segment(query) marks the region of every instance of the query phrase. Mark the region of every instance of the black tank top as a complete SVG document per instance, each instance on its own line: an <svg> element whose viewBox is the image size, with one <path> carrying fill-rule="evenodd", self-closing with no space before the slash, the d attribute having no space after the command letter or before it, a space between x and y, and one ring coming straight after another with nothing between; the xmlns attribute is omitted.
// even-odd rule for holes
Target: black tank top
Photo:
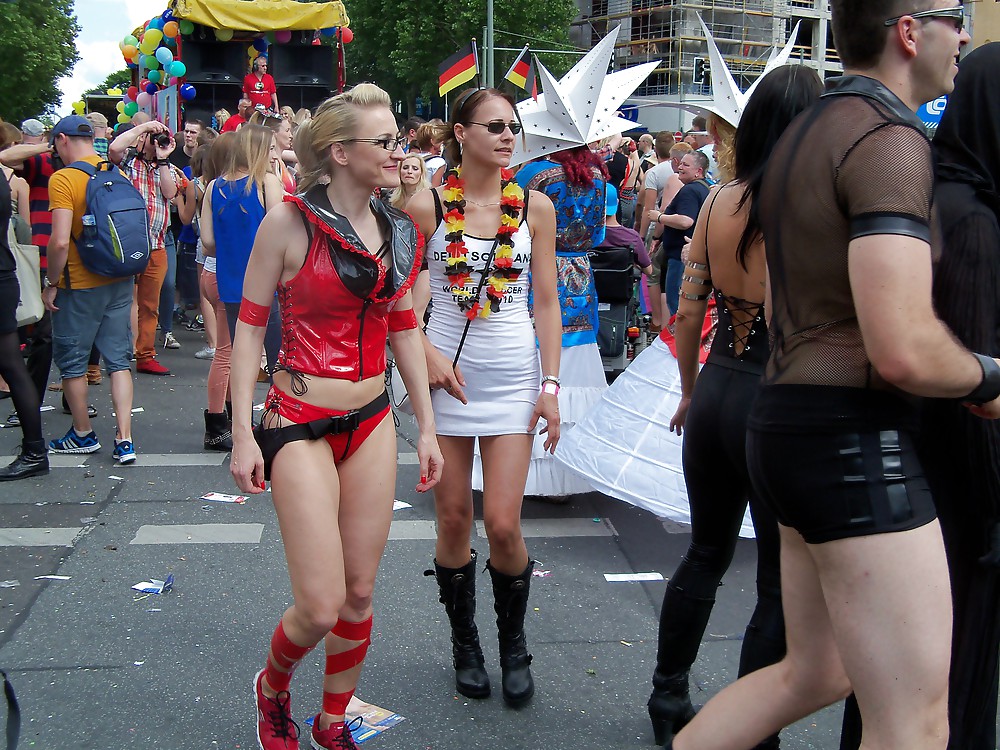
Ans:
<svg viewBox="0 0 1000 750"><path fill-rule="evenodd" d="M16 262L8 242L8 229L12 214L12 196L8 178L0 172L0 272L12 272L16 270Z"/></svg>

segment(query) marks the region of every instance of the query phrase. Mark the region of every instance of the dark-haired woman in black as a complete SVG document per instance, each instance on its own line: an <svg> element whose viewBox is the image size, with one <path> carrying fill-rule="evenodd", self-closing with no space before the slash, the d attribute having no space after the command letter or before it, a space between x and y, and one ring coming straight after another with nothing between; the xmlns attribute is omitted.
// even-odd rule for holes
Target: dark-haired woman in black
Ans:
<svg viewBox="0 0 1000 750"><path fill-rule="evenodd" d="M773 71L758 85L743 114L735 139L735 180L713 190L699 216L683 278L675 332L683 395L670 427L684 436L683 463L692 516L692 541L681 564L669 581L661 610L656 668L648 708L657 744L665 744L695 715L688 689L689 674L713 608L717 588L732 559L740 526L749 500L758 544L757 607L746 629L740 664L741 675L779 661L785 652L779 569L779 541L776 521L752 494L744 452L747 418L769 353L764 308L766 269L763 242L754 206L770 151L792 119L819 98L823 86L815 72L803 66L784 66ZM714 295L719 313L718 331L705 367L698 373L698 351L709 297ZM777 747L777 736L762 743L763 747Z"/></svg>

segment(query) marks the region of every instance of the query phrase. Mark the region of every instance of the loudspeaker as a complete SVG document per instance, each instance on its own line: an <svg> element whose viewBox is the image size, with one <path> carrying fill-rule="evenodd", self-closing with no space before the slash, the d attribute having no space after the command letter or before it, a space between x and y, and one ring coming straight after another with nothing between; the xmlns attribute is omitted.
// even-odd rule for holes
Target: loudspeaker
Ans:
<svg viewBox="0 0 1000 750"><path fill-rule="evenodd" d="M183 42L182 58L187 69L186 75L187 81L194 84L201 83L233 83L241 85L247 70L247 59L245 47L237 43L226 43L215 41L199 41L192 38Z"/></svg>
<svg viewBox="0 0 1000 750"><path fill-rule="evenodd" d="M323 86L329 89L333 87L335 71L335 47L322 45L295 46L274 44L269 47L269 72L274 78L279 90L279 101L281 97L280 87L284 84L304 86L314 85Z"/></svg>

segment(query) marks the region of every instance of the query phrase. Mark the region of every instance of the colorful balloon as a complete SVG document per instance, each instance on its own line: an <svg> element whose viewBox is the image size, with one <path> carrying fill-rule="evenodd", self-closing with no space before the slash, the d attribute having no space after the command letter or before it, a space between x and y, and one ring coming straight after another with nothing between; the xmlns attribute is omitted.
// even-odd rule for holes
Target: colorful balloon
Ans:
<svg viewBox="0 0 1000 750"><path fill-rule="evenodd" d="M129 99L135 100L139 92L137 86L130 86L127 90L126 94Z"/></svg>
<svg viewBox="0 0 1000 750"><path fill-rule="evenodd" d="M146 55L142 57L142 65L146 68L150 70L157 70L160 68L160 64L156 57L152 55Z"/></svg>
<svg viewBox="0 0 1000 750"><path fill-rule="evenodd" d="M122 46L138 46L138 41L135 36L130 34L125 36L122 41Z"/></svg>
<svg viewBox="0 0 1000 750"><path fill-rule="evenodd" d="M275 32L275 38L278 43L285 44L291 41L292 36L292 32L288 30L280 30Z"/></svg>
<svg viewBox="0 0 1000 750"><path fill-rule="evenodd" d="M152 99L150 95L144 91L138 94L136 101L137 106L144 108L148 107L151 103Z"/></svg>
<svg viewBox="0 0 1000 750"><path fill-rule="evenodd" d="M190 84L184 84L180 86L179 91L180 97L185 101L191 101L196 97L197 93L196 88Z"/></svg>
<svg viewBox="0 0 1000 750"><path fill-rule="evenodd" d="M164 23L163 19L159 17L155 17L148 22L148 29L153 29L162 30Z"/></svg>
<svg viewBox="0 0 1000 750"><path fill-rule="evenodd" d="M161 71L157 70L150 70L147 74L150 82L155 84L159 84L162 80L162 75Z"/></svg>
<svg viewBox="0 0 1000 750"><path fill-rule="evenodd" d="M232 29L216 29L215 34L216 38L220 41L227 42L232 40L234 33Z"/></svg>
<svg viewBox="0 0 1000 750"><path fill-rule="evenodd" d="M334 36L337 33L338 27L330 27L321 29L321 33L323 36L330 37Z"/></svg>
<svg viewBox="0 0 1000 750"><path fill-rule="evenodd" d="M347 27L342 27L341 32L341 39L344 44L348 44L352 42L354 38L354 34L353 30Z"/></svg>
<svg viewBox="0 0 1000 750"><path fill-rule="evenodd" d="M165 37L172 38L176 37L179 32L179 25L176 21L170 20L164 24L163 31Z"/></svg>
<svg viewBox="0 0 1000 750"><path fill-rule="evenodd" d="M119 113L117 117L117 122L120 124L125 124L129 122L131 118L127 115L123 113Z"/></svg>
<svg viewBox="0 0 1000 750"><path fill-rule="evenodd" d="M124 102L117 102L116 105L116 109L119 113L123 113L125 109L126 103ZM73 107L75 109L77 108L77 104L78 103L74 102Z"/></svg>
<svg viewBox="0 0 1000 750"><path fill-rule="evenodd" d="M134 103L125 104L123 109L123 113L130 117L134 115L139 110L137 102L132 102Z"/></svg>
<svg viewBox="0 0 1000 750"><path fill-rule="evenodd" d="M125 59L130 60L138 53L138 48L134 45L129 44L125 46L122 50L123 55Z"/></svg>
<svg viewBox="0 0 1000 750"><path fill-rule="evenodd" d="M183 78L186 73L186 65L182 62L178 60L174 60L169 66L167 71L168 75L179 78Z"/></svg>
<svg viewBox="0 0 1000 750"><path fill-rule="evenodd" d="M174 20L174 16L171 9L169 8L163 12L160 17L165 22L170 22Z"/></svg>
<svg viewBox="0 0 1000 750"><path fill-rule="evenodd" d="M252 61L256 59L260 53L255 47L251 46L247 50L248 57Z"/></svg>
<svg viewBox="0 0 1000 750"><path fill-rule="evenodd" d="M145 92L151 96L157 93L159 89L155 83L149 83L145 88Z"/></svg>
<svg viewBox="0 0 1000 750"><path fill-rule="evenodd" d="M194 31L194 25L191 21L184 19L179 22L179 29L180 33L185 35L190 34Z"/></svg>
<svg viewBox="0 0 1000 750"><path fill-rule="evenodd" d="M265 52L268 47L268 42L264 37L259 37L254 39L252 45L258 52Z"/></svg>
<svg viewBox="0 0 1000 750"><path fill-rule="evenodd" d="M163 33L159 28L151 27L146 32L143 37L143 41L154 45L154 48L159 45L163 38Z"/></svg>
<svg viewBox="0 0 1000 750"><path fill-rule="evenodd" d="M120 88L115 87L110 89L106 90L106 94L113 97L122 96L123 92Z"/></svg>
<svg viewBox="0 0 1000 750"><path fill-rule="evenodd" d="M161 64L165 66L171 63L174 59L173 54L170 50L165 47L159 47L155 53L155 57Z"/></svg>

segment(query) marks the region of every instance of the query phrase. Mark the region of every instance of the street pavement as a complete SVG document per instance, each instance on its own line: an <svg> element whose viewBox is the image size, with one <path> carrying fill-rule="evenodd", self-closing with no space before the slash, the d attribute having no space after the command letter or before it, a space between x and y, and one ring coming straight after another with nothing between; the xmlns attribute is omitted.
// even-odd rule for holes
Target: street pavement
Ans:
<svg viewBox="0 0 1000 750"><path fill-rule="evenodd" d="M236 493L225 454L202 451L204 384L209 364L191 356L202 344L198 333L175 331L184 348L160 354L172 377L136 376L133 433L139 456L134 466L116 466L110 456L114 429L107 377L90 395L101 414L93 420L103 450L88 456L57 457L48 477L0 485L0 663L11 677L23 714L21 748L217 750L257 748L250 686L279 615L291 601L279 532L268 493L240 505L201 501L205 492ZM448 629L433 579L422 574L433 563L433 498L416 493L415 425L404 415L398 428L399 476L396 498L413 506L397 511L377 583L374 633L357 696L404 716L406 720L363 744L373 750L436 750L534 748L585 750L654 747L645 706L649 691L663 582L606 582L605 573L672 573L689 541L687 529L597 493L576 497L566 506L525 503L524 526L530 553L546 576L533 578L526 628L537 688L533 703L518 712L505 707L499 695L500 674L488 577L480 571L478 621L495 693L489 700L474 701L455 694ZM742 633L753 607L755 545L743 540L726 577L692 676L693 698L699 705L735 677ZM840 710L835 706L783 732L783 747L793 750L838 747ZM323 658L318 649L307 657L292 682L294 716L301 723L319 709ZM46 438L62 436L71 420L61 412L59 393L47 393ZM140 595L131 585L170 574L176 579L173 591L160 595ZM18 429L0 430L0 456L13 456L21 436ZM484 562L488 552L480 524L473 542Z"/></svg>

